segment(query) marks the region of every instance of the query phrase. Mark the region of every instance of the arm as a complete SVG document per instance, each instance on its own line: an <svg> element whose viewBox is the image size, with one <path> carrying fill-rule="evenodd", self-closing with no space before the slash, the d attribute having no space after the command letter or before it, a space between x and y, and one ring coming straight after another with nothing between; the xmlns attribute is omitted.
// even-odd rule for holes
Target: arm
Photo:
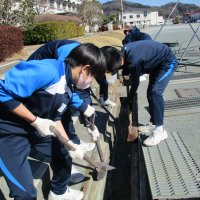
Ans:
<svg viewBox="0 0 200 200"><path fill-rule="evenodd" d="M59 130L60 133L62 137L63 137L68 140L69 140L68 136L60 120L58 121L56 121L56 126L55 126L57 130Z"/></svg>
<svg viewBox="0 0 200 200"><path fill-rule="evenodd" d="M77 93L72 93L72 96L70 100L70 105L74 108L78 110L83 113L86 117L90 117L93 113L94 115L95 110L92 106L88 105L83 99L81 99Z"/></svg>
<svg viewBox="0 0 200 200"><path fill-rule="evenodd" d="M21 103L20 105L11 111L11 112L20 117L29 123L31 123L35 121L36 120L36 116L34 115Z"/></svg>
<svg viewBox="0 0 200 200"><path fill-rule="evenodd" d="M46 128L48 125L54 124L54 122L50 120L37 117L33 114L21 103L20 99L27 98L25 97L30 97L33 93L34 92L38 90L46 87L51 84L55 81L54 78L55 76L50 75L50 76L44 76L45 70L43 74L43 70L38 66L40 65L34 65L33 62L31 64L26 62L22 62L14 67L14 68L7 73L5 77L5 80L0 80L0 101L3 108L4 109L9 111L23 119L29 123L37 129L40 134L39 128L41 124ZM49 134L49 129L46 129L42 131L44 132L48 131L43 135Z"/></svg>
<svg viewBox="0 0 200 200"><path fill-rule="evenodd" d="M132 125L133 127L137 127L138 123L138 116L137 99L137 92L136 94L139 85L142 65L142 62L138 62L133 68L134 68L133 73L131 75L131 87L128 98L129 102L130 110L131 108L132 118ZM132 127L132 132L134 132L134 130Z"/></svg>
<svg viewBox="0 0 200 200"><path fill-rule="evenodd" d="M17 99L30 97L35 91L46 88L53 84L57 82L60 77L57 76L55 72L55 67L53 67L53 65L57 65L61 68L60 64L63 65L62 63L56 63L59 61L51 60L51 62L47 60L40 61L36 61L22 62L17 65L7 72L4 80L0 80L0 101L7 110L12 110L16 107L21 103L21 102ZM51 70L49 70L48 65L51 65Z"/></svg>
<svg viewBox="0 0 200 200"><path fill-rule="evenodd" d="M135 94L136 93L139 86L140 81L141 69L141 65L140 63L136 63L136 64L132 66L131 81L131 88L129 94L129 98L132 98Z"/></svg>

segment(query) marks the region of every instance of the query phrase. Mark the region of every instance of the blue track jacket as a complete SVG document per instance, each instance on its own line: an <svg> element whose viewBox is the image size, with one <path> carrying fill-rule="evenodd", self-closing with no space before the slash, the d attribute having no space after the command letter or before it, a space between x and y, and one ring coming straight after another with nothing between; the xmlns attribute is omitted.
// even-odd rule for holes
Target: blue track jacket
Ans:
<svg viewBox="0 0 200 200"><path fill-rule="evenodd" d="M35 115L44 118L50 119L55 121L61 119L61 115L65 110L68 103L67 99L69 99L68 95L69 95L68 91L69 89L66 85L72 82L71 77L71 70L70 66L65 64L64 62L52 59L46 59L42 60L37 60L22 62L18 64L5 74L4 80L0 80L0 135L2 134L11 133L26 134L36 131L29 123L17 116L11 112L14 109L22 103Z"/></svg>
<svg viewBox="0 0 200 200"><path fill-rule="evenodd" d="M56 59L61 61L65 61L67 63L65 60L71 51L71 50L80 45L80 43L74 40L56 40L49 42L42 46L33 53L28 59L28 60L32 60L51 59ZM88 104L82 99L79 96L79 95L72 91L72 96L70 95L71 97L70 102L69 102L72 107L84 113L87 108ZM71 89L73 88L71 87L70 87Z"/></svg>

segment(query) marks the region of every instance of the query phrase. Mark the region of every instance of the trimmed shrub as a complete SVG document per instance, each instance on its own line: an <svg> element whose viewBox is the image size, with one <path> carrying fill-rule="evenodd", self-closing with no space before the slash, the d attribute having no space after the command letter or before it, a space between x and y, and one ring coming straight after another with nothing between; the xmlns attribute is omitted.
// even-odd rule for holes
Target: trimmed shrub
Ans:
<svg viewBox="0 0 200 200"><path fill-rule="evenodd" d="M41 22L56 21L70 22L74 22L78 24L82 23L81 22L80 18L76 17L78 16L69 15L65 16L67 15L63 15L49 14L41 14L38 16L39 15L35 16L34 21L37 22Z"/></svg>
<svg viewBox="0 0 200 200"><path fill-rule="evenodd" d="M24 43L27 44L40 44L48 42L52 40L63 39L70 39L70 38L82 36L84 33L84 28L76 25L76 23L72 22L65 22L57 21L59 22L52 21L54 22L47 22L35 23L33 27L32 27L28 30L23 32L24 38Z"/></svg>
<svg viewBox="0 0 200 200"><path fill-rule="evenodd" d="M4 59L12 56L12 54L16 53L21 50L22 50L23 46L23 39L22 30L19 28L11 26L5 25L0 25L0 61L6 60Z"/></svg>

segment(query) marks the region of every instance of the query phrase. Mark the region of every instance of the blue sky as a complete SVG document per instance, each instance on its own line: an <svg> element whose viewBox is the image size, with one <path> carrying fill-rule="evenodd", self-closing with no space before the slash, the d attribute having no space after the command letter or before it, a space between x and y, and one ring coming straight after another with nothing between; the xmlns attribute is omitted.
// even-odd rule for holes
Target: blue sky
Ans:
<svg viewBox="0 0 200 200"><path fill-rule="evenodd" d="M176 0L175 1L171 0L135 0L137 1L133 0L128 0L128 1L136 3L140 3L146 5L154 6L158 6L163 5L170 2L177 2ZM200 0L181 0L178 2L192 4L196 4L196 5L200 6ZM110 0L98 0L102 3L108 2Z"/></svg>

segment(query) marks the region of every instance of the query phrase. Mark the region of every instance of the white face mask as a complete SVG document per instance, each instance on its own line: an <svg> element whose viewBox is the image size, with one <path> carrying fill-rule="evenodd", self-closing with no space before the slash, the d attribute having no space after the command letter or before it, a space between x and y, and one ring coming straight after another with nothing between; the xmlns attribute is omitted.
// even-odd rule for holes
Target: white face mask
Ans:
<svg viewBox="0 0 200 200"><path fill-rule="evenodd" d="M82 72L79 78L78 83L76 85L77 88L82 89L86 89L90 87L91 86L92 78L93 78L90 74L86 80L83 80L83 75Z"/></svg>

